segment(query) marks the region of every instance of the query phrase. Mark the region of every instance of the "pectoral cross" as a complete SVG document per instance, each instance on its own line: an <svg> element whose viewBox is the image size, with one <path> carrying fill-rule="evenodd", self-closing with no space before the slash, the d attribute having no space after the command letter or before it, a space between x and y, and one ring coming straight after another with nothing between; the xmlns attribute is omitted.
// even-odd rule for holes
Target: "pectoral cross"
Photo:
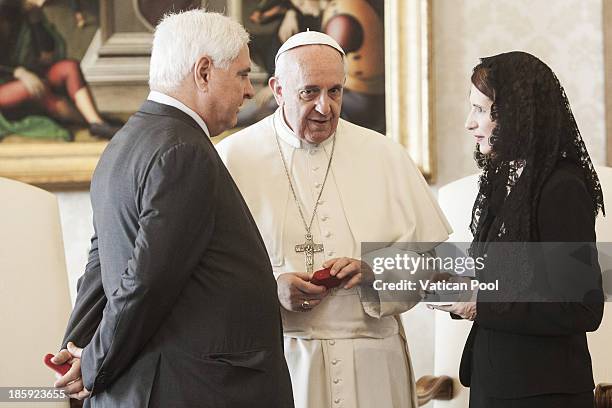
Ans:
<svg viewBox="0 0 612 408"><path fill-rule="evenodd" d="M313 272L314 258L314 254L320 252L324 250L323 244L315 244L310 233L305 234L305 241L303 244L299 244L295 246L295 251L298 253L304 252L305 257L306 271L311 276Z"/></svg>

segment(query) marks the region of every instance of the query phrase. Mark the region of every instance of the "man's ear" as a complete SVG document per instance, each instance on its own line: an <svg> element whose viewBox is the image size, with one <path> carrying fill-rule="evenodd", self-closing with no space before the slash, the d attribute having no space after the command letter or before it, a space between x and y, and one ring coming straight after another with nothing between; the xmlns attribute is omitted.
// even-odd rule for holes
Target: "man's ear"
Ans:
<svg viewBox="0 0 612 408"><path fill-rule="evenodd" d="M207 91L209 86L211 72L213 67L212 61L210 57L206 55L202 55L196 62L194 68L194 80L197 88L203 91Z"/></svg>
<svg viewBox="0 0 612 408"><path fill-rule="evenodd" d="M275 99L278 105L279 106L283 106L282 101L283 103L283 93L282 95L283 90L279 78L273 76L269 79L268 84L272 91Z"/></svg>

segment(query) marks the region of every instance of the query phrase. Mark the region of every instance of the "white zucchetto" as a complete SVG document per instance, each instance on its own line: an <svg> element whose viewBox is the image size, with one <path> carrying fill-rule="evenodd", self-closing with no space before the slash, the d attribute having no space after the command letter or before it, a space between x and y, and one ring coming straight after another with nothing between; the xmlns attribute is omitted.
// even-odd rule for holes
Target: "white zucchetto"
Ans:
<svg viewBox="0 0 612 408"><path fill-rule="evenodd" d="M343 56L346 55L344 51L338 43L330 36L324 33L315 31L308 31L295 34L285 41L279 49L275 57L275 64L276 64L280 55L294 48L307 45L327 45L339 51Z"/></svg>

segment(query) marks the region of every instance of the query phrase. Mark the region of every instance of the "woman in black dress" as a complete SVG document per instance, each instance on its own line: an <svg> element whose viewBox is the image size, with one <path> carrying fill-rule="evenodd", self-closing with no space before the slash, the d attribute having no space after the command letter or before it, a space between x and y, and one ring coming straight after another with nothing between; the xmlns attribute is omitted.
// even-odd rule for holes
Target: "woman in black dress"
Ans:
<svg viewBox="0 0 612 408"><path fill-rule="evenodd" d="M547 65L532 55L522 52L511 52L482 59L472 72L470 98L471 109L465 126L477 144L475 157L482 170L478 195L473 208L471 226L474 240L470 249L472 257L488 256L481 279L500 279L500 293L479 293L477 302L450 310L474 322L463 353L460 371L461 382L470 388L470 408L527 407L592 408L594 383L586 333L597 329L603 316L603 295L595 241L595 218L604 208L601 186L577 126L564 91L555 75ZM577 282L590 289L567 297L550 297L553 285L568 286L567 276L575 278L578 272L558 261L568 253L548 258L539 253L541 263L533 263L533 248L543 242L568 243L579 249L581 266Z"/></svg>

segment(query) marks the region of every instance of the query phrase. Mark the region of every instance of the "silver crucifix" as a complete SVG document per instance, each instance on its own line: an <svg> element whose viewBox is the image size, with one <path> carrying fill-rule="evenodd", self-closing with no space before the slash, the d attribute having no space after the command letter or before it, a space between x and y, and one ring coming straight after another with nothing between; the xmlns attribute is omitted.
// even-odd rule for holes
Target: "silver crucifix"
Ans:
<svg viewBox="0 0 612 408"><path fill-rule="evenodd" d="M314 254L320 252L324 250L323 244L314 244L311 233L307 233L305 236L306 241L302 244L295 245L295 251L298 253L304 252L305 257L306 271L311 276L313 272L314 258Z"/></svg>

